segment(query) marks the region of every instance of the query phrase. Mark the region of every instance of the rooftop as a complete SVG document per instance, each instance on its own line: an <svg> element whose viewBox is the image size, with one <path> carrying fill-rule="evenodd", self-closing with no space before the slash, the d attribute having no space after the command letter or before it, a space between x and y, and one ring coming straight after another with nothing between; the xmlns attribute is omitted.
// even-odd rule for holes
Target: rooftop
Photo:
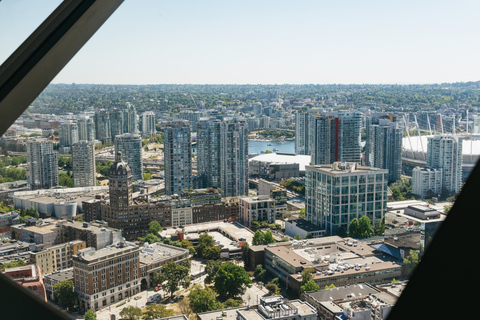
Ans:
<svg viewBox="0 0 480 320"><path fill-rule="evenodd" d="M181 248L160 243L156 243L152 244L145 243L141 248L140 257L140 264L150 264L156 262L165 260L177 256L182 255L186 253L188 254L188 250Z"/></svg>
<svg viewBox="0 0 480 320"><path fill-rule="evenodd" d="M81 250L79 250L78 254L73 256L73 259L79 261L90 263L91 262L95 262L95 260L107 257L112 257L141 248L131 242L125 241L120 241L99 250L95 250L95 248L91 247Z"/></svg>
<svg viewBox="0 0 480 320"><path fill-rule="evenodd" d="M311 155L300 155L284 153L271 153L269 154L263 154L249 159L249 162L254 161L266 162L271 163L280 163L295 164L299 164L299 171L305 171L306 166L310 164L311 160Z"/></svg>
<svg viewBox="0 0 480 320"><path fill-rule="evenodd" d="M388 169L383 169L371 167L362 166L357 163L351 162L335 162L330 165L315 165L307 166L306 169L324 173L329 173L334 175L352 173L388 173Z"/></svg>
<svg viewBox="0 0 480 320"><path fill-rule="evenodd" d="M66 280L70 280L74 278L73 266L72 268L69 268L52 273L44 275L44 278L49 278L54 281L56 282L60 282Z"/></svg>
<svg viewBox="0 0 480 320"><path fill-rule="evenodd" d="M379 293L381 291L368 284L354 284L351 285L333 288L329 289L325 289L307 292L305 294L318 301L319 302L328 301L332 301L349 298L350 297L358 297L356 298L367 296L371 294Z"/></svg>

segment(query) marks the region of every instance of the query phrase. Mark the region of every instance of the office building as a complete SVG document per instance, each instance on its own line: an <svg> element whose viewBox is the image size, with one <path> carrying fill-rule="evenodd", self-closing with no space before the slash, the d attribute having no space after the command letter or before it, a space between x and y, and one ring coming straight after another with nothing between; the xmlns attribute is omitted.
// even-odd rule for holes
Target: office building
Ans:
<svg viewBox="0 0 480 320"><path fill-rule="evenodd" d="M312 223L323 228L328 234L335 235L340 228L345 232L348 232L348 227L351 221L365 215L370 219L372 225L378 226L382 219L386 210L388 170L361 166L356 163L335 162L331 165L306 166L306 219Z"/></svg>
<svg viewBox="0 0 480 320"><path fill-rule="evenodd" d="M95 122L93 118L86 117L82 117L77 121L78 129L78 140L81 141L90 141L94 142L96 137Z"/></svg>
<svg viewBox="0 0 480 320"><path fill-rule="evenodd" d="M435 169L416 167L412 171L412 193L419 196L423 198L428 197L436 197L442 193L442 171L439 169Z"/></svg>
<svg viewBox="0 0 480 320"><path fill-rule="evenodd" d="M311 161L312 165L316 165L331 164L337 161L353 162L360 163L361 159L360 131L362 122L361 113L357 112L334 112L330 113L315 114L312 118L311 126L311 134L312 154Z"/></svg>
<svg viewBox="0 0 480 320"><path fill-rule="evenodd" d="M65 281L70 281L74 283L73 267L65 269L44 275L43 279L47 298L48 300L59 303L55 298L55 285L60 282Z"/></svg>
<svg viewBox="0 0 480 320"><path fill-rule="evenodd" d="M188 121L175 120L166 124L164 131L164 151L165 173L165 192L167 195L180 194L193 187L192 182L192 161L191 138L191 129Z"/></svg>
<svg viewBox="0 0 480 320"><path fill-rule="evenodd" d="M110 135L112 140L115 140L116 136L120 135L124 133L124 111L116 108L109 110L110 126L110 131L111 129Z"/></svg>
<svg viewBox="0 0 480 320"><path fill-rule="evenodd" d="M459 193L462 185L462 148L463 138L455 136L436 136L428 138L427 151L427 159L426 164L427 168L442 170L442 192L445 191L451 193Z"/></svg>
<svg viewBox="0 0 480 320"><path fill-rule="evenodd" d="M59 145L62 147L69 147L73 145L75 143L79 141L79 133L78 126L76 122L66 122L62 124L61 123L59 130Z"/></svg>
<svg viewBox="0 0 480 320"><path fill-rule="evenodd" d="M43 274L50 273L69 268L73 265L71 260L73 255L77 254L79 250L86 248L86 242L82 240L75 240L70 242L57 245L47 248L36 250L30 253L30 262L36 264L41 270Z"/></svg>
<svg viewBox="0 0 480 320"><path fill-rule="evenodd" d="M146 136L150 136L155 134L156 132L156 121L154 112L150 111L149 111L142 113L141 119L142 119L141 123L141 127L142 135Z"/></svg>
<svg viewBox="0 0 480 320"><path fill-rule="evenodd" d="M96 132L96 139L102 142L103 143L109 143L112 141L111 130L110 116L109 111L105 110L100 110L95 113L94 119Z"/></svg>
<svg viewBox="0 0 480 320"><path fill-rule="evenodd" d="M366 134L365 157L365 161L367 166L385 169L388 169L389 175L388 180L390 183L401 179L402 162L401 158L403 133L394 116L384 113L373 113L370 117L366 119Z"/></svg>
<svg viewBox="0 0 480 320"><path fill-rule="evenodd" d="M26 142L27 158L27 182L28 188L33 190L45 188L46 189L58 186L59 182L58 155L57 153L53 151L53 146L52 142L41 139L38 139Z"/></svg>
<svg viewBox="0 0 480 320"><path fill-rule="evenodd" d="M236 319L239 320L250 320L254 319L259 320L317 320L317 310L307 302L298 299L294 300L287 299L279 295L274 296L266 296L260 297L260 302L257 309L253 308L244 309L242 308L238 309Z"/></svg>
<svg viewBox="0 0 480 320"><path fill-rule="evenodd" d="M95 151L94 142L84 141L80 141L73 144L72 149L72 159L73 173L74 187L79 187L96 186L96 174L95 155Z"/></svg>
<svg viewBox="0 0 480 320"><path fill-rule="evenodd" d="M133 181L143 180L143 169L142 146L142 141L140 135L131 133L124 133L126 134L117 135L115 138L115 153L121 152L124 160L128 165L131 171Z"/></svg>
<svg viewBox="0 0 480 320"><path fill-rule="evenodd" d="M131 133L136 134L137 132L137 123L136 116L137 118L136 110L135 106L128 102L123 110L123 133Z"/></svg>
<svg viewBox="0 0 480 320"><path fill-rule="evenodd" d="M97 251L93 248L88 248L81 250L77 254L72 257L73 263L74 280L75 290L78 294L81 309L86 310L90 309L96 311L103 307L107 307L111 305L119 302L140 292L139 265L140 247L133 243L122 240Z"/></svg>
<svg viewBox="0 0 480 320"><path fill-rule="evenodd" d="M93 221L89 223L76 221L64 221L61 225L61 243L72 242L76 240L81 240L86 242L86 247L93 247L97 250L101 249L118 241L122 238L122 230L113 228L105 223L106 222Z"/></svg>
<svg viewBox="0 0 480 320"><path fill-rule="evenodd" d="M221 182L220 179L220 168L221 164L220 159L220 144L221 120L214 120L200 119L197 124L197 183L199 188L204 188L211 187L216 188L220 187Z"/></svg>
<svg viewBox="0 0 480 320"><path fill-rule="evenodd" d="M228 197L239 196L248 194L248 131L245 121L241 120L226 120L221 123L220 144L220 185L223 197Z"/></svg>

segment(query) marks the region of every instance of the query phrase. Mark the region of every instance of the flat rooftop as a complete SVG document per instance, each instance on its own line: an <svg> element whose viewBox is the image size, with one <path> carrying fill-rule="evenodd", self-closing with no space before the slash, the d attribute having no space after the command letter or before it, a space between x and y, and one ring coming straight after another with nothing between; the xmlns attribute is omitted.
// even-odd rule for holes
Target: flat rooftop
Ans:
<svg viewBox="0 0 480 320"><path fill-rule="evenodd" d="M304 293L311 297L320 302L329 301L333 301L347 298L347 295L351 295L354 297L362 297L367 296L371 294L379 293L381 291L367 284L354 284L345 286L328 289L323 289Z"/></svg>
<svg viewBox="0 0 480 320"><path fill-rule="evenodd" d="M160 243L156 243L152 244L145 243L141 248L140 257L140 263L145 265L151 264L155 262L166 260L176 256L182 255L189 252L187 249L185 249Z"/></svg>
<svg viewBox="0 0 480 320"><path fill-rule="evenodd" d="M56 282L60 282L66 280L70 280L74 278L73 266L70 268L69 268L52 273L44 275L44 278L49 278L55 281Z"/></svg>
<svg viewBox="0 0 480 320"><path fill-rule="evenodd" d="M305 171L305 167L310 164L311 160L311 155L301 155L281 153L271 153L269 154L262 154L249 159L248 162L255 161L266 162L270 163L299 164L299 171Z"/></svg>
<svg viewBox="0 0 480 320"><path fill-rule="evenodd" d="M330 165L312 165L306 166L306 169L312 170L317 172L328 173L335 175L337 174L360 173L388 173L388 169L381 169L379 168L362 166L357 163L349 162L341 163L343 162L336 162Z"/></svg>
<svg viewBox="0 0 480 320"><path fill-rule="evenodd" d="M253 236L253 232L246 228L242 225L236 222L232 223L228 222L219 221L215 222L209 222L205 223L188 225L184 226L183 230L185 234L187 238L189 234L200 234L205 232L210 234L210 232L221 230L228 234L237 241L240 241L240 239L244 239L250 243L252 243ZM170 237L174 235L179 231L183 231L179 228L175 229L171 227L163 230L160 234L163 237Z"/></svg>
<svg viewBox="0 0 480 320"><path fill-rule="evenodd" d="M140 247L131 242L125 241L125 245L123 247L121 243L122 242L118 242L101 249L97 250L91 247L85 249L79 250L78 254L73 256L74 260L80 261L91 262L98 259L110 256L120 255L140 248Z"/></svg>

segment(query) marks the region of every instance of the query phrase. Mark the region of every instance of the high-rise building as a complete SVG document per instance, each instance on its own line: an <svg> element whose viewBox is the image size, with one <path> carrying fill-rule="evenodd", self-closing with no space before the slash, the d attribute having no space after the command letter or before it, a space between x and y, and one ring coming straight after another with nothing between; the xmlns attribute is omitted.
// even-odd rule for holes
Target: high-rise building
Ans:
<svg viewBox="0 0 480 320"><path fill-rule="evenodd" d="M124 133L124 114L123 110L117 109L116 108L109 111L110 117L110 128L111 132L110 137L111 135L112 140L115 140L115 137Z"/></svg>
<svg viewBox="0 0 480 320"><path fill-rule="evenodd" d="M374 226L378 226L382 219L387 208L387 192L388 170L361 166L357 163L341 162L335 162L331 165L306 166L306 220L324 229L328 233L335 236L341 227L346 232L351 221L364 215L368 217Z"/></svg>
<svg viewBox="0 0 480 320"><path fill-rule="evenodd" d="M95 122L96 134L96 139L100 140L103 143L108 143L112 141L111 133L110 120L110 115L108 111L106 110L100 110L95 114L94 118Z"/></svg>
<svg viewBox="0 0 480 320"><path fill-rule="evenodd" d="M137 129L136 110L135 106L130 103L127 103L127 104L123 110L123 124L124 128L123 129L123 133L137 133Z"/></svg>
<svg viewBox="0 0 480 320"><path fill-rule="evenodd" d="M156 133L156 123L155 116L154 112L150 111L147 111L142 114L141 119L141 123L142 123L141 127L142 135L149 136L150 136Z"/></svg>
<svg viewBox="0 0 480 320"><path fill-rule="evenodd" d="M66 122L62 124L61 123L59 130L59 142L60 146L64 147L68 147L72 146L75 142L79 141L79 137L78 126L76 122Z"/></svg>
<svg viewBox="0 0 480 320"><path fill-rule="evenodd" d="M440 169L442 172L442 191L445 190L449 192L456 193L460 192L462 181L462 148L463 138L454 136L435 136L428 138L427 153L427 160L426 164L427 168L436 169Z"/></svg>
<svg viewBox="0 0 480 320"><path fill-rule="evenodd" d="M41 139L26 142L27 156L27 184L30 189L36 189L49 188L58 186L59 182L58 154L53 151L53 146L52 142Z"/></svg>
<svg viewBox="0 0 480 320"><path fill-rule="evenodd" d="M245 120L226 120L221 123L220 130L220 147L219 151L220 155L220 185L223 197L231 197L235 196L248 195L248 130Z"/></svg>
<svg viewBox="0 0 480 320"><path fill-rule="evenodd" d="M132 176L133 181L143 180L143 169L142 146L142 141L140 135L131 133L124 133L126 134L117 135L114 140L116 153L121 152L123 156L124 161L127 163L131 170Z"/></svg>
<svg viewBox="0 0 480 320"><path fill-rule="evenodd" d="M415 167L412 171L412 193L421 197L431 197L440 195L442 191L442 171L439 169L433 169L427 168Z"/></svg>
<svg viewBox="0 0 480 320"><path fill-rule="evenodd" d="M164 131L164 152L165 174L165 192L167 195L180 194L193 187L192 182L192 167L191 130L189 121L176 120L166 124Z"/></svg>
<svg viewBox="0 0 480 320"><path fill-rule="evenodd" d="M373 113L370 117L366 119L366 134L365 157L366 165L373 167L385 169L389 170L388 182L395 182L401 178L402 162L401 157L403 132L396 121L394 116L384 113Z"/></svg>
<svg viewBox="0 0 480 320"><path fill-rule="evenodd" d="M361 133L360 133L362 121L361 112L333 112L329 113L315 114L312 118L311 127L311 139L312 151L311 163L314 165L331 164L337 161L355 162L360 164L361 160L361 147L360 143Z"/></svg>
<svg viewBox="0 0 480 320"><path fill-rule="evenodd" d="M72 149L72 157L73 175L74 187L79 187L96 186L96 176L95 155L95 151L94 142L86 141L80 141L73 144Z"/></svg>
<svg viewBox="0 0 480 320"><path fill-rule="evenodd" d="M82 117L77 121L78 127L78 140L81 141L95 141L96 136L95 127L95 123L93 118L83 117Z"/></svg>
<svg viewBox="0 0 480 320"><path fill-rule="evenodd" d="M197 124L197 183L199 188L213 187L215 188L220 187L220 144L221 120L213 120L201 119Z"/></svg>
<svg viewBox="0 0 480 320"><path fill-rule="evenodd" d="M480 116L478 115L474 115L473 118L473 124L472 133L478 134L479 132L480 134Z"/></svg>

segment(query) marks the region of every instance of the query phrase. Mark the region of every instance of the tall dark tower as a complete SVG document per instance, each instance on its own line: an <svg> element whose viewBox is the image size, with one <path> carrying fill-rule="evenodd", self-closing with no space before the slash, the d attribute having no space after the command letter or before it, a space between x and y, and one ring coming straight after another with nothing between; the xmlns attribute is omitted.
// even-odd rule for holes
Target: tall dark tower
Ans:
<svg viewBox="0 0 480 320"><path fill-rule="evenodd" d="M122 209L127 209L132 203L133 186L132 185L132 176L131 171L127 163L122 160L122 153L117 151L115 161L110 168L109 173L109 186L110 206L115 209L121 210Z"/></svg>

